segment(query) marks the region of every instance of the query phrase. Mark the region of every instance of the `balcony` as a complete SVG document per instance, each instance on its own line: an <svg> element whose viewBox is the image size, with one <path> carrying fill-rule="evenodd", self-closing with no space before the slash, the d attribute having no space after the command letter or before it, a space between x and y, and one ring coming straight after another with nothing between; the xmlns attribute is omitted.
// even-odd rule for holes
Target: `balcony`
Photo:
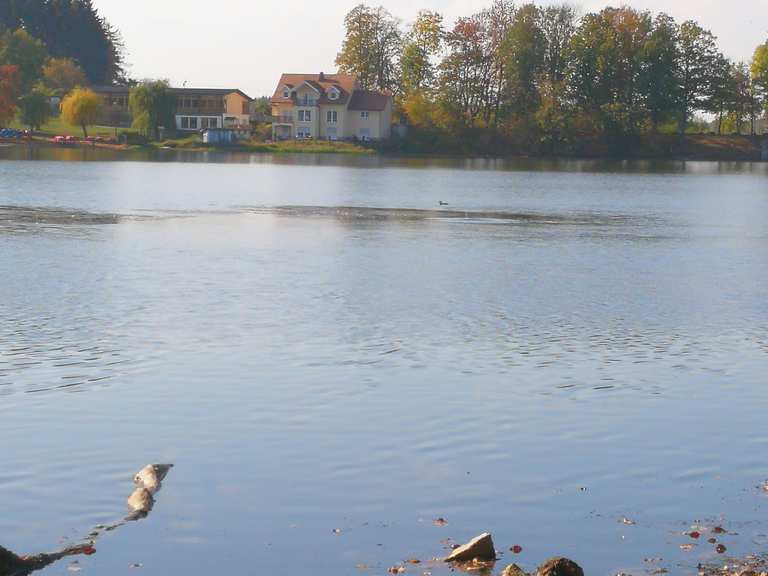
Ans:
<svg viewBox="0 0 768 576"><path fill-rule="evenodd" d="M272 124L277 125L281 124L284 125L291 125L294 123L294 119L293 115L288 114L286 115L272 116Z"/></svg>

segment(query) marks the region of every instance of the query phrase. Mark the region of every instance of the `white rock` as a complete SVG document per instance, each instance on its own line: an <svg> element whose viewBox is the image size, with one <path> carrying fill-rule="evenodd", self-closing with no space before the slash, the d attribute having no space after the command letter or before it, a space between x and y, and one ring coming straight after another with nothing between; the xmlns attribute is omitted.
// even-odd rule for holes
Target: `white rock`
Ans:
<svg viewBox="0 0 768 576"><path fill-rule="evenodd" d="M137 487L128 499L128 506L131 513L137 515L147 514L152 508L154 504L154 500L150 491L143 487Z"/></svg>
<svg viewBox="0 0 768 576"><path fill-rule="evenodd" d="M173 464L152 464L145 467L134 476L134 482L136 485L144 488L153 494L160 489L162 481L166 476Z"/></svg>
<svg viewBox="0 0 768 576"><path fill-rule="evenodd" d="M493 541L490 533L484 533L456 549L444 560L447 562L468 562L474 559L492 561L496 559L496 553Z"/></svg>

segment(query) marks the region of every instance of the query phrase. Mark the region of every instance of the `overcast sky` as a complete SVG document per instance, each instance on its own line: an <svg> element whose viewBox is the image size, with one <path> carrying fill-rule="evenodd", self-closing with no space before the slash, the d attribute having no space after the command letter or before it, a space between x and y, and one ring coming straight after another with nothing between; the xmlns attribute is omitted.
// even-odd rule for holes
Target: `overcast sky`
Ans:
<svg viewBox="0 0 768 576"><path fill-rule="evenodd" d="M353 0L324 0L307 2L299 0L94 0L103 15L122 32L125 41L130 74L136 78L168 78L174 86L187 82L189 86L240 88L253 97L272 93L281 72L335 72L334 60L343 39L343 17L359 1ZM719 37L721 49L731 58L748 60L756 46L768 39L768 0L627 0L613 5L627 4L638 9L668 12L679 21L694 19ZM450 24L458 17L471 14L488 5L491 0L378 0L367 4L382 5L405 22L411 21L420 8L438 10ZM583 12L601 9L607 5L605 1L571 2Z"/></svg>

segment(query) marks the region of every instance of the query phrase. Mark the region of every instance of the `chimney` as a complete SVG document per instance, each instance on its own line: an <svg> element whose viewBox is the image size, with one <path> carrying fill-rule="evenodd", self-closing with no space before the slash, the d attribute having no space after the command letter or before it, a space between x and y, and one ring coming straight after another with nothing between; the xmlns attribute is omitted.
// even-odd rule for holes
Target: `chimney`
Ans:
<svg viewBox="0 0 768 576"><path fill-rule="evenodd" d="M319 81L322 82L325 80L325 76L323 72L320 72L319 77Z"/></svg>

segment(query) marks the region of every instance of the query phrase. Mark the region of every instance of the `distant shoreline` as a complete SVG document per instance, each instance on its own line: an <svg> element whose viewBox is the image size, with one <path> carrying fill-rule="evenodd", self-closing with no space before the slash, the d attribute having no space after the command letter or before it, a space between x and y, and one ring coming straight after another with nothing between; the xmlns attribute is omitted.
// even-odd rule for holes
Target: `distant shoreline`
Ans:
<svg viewBox="0 0 768 576"><path fill-rule="evenodd" d="M564 154L531 154L510 152L497 154L468 151L464 153L452 151L425 152L371 147L344 142L293 142L262 143L216 146L185 142L176 146L174 141L137 145L78 141L65 145L53 142L49 137L37 136L22 140L0 139L0 148L16 147L62 149L97 149L118 152L155 151L240 153L253 154L326 154L414 158L479 159L499 160L516 159L562 160L669 161L756 162L766 162L762 151L763 142L768 142L768 136L730 136L692 135L686 137L682 146L670 153L661 153L644 144L624 154L612 154L598 150ZM666 146L672 139L666 137Z"/></svg>

